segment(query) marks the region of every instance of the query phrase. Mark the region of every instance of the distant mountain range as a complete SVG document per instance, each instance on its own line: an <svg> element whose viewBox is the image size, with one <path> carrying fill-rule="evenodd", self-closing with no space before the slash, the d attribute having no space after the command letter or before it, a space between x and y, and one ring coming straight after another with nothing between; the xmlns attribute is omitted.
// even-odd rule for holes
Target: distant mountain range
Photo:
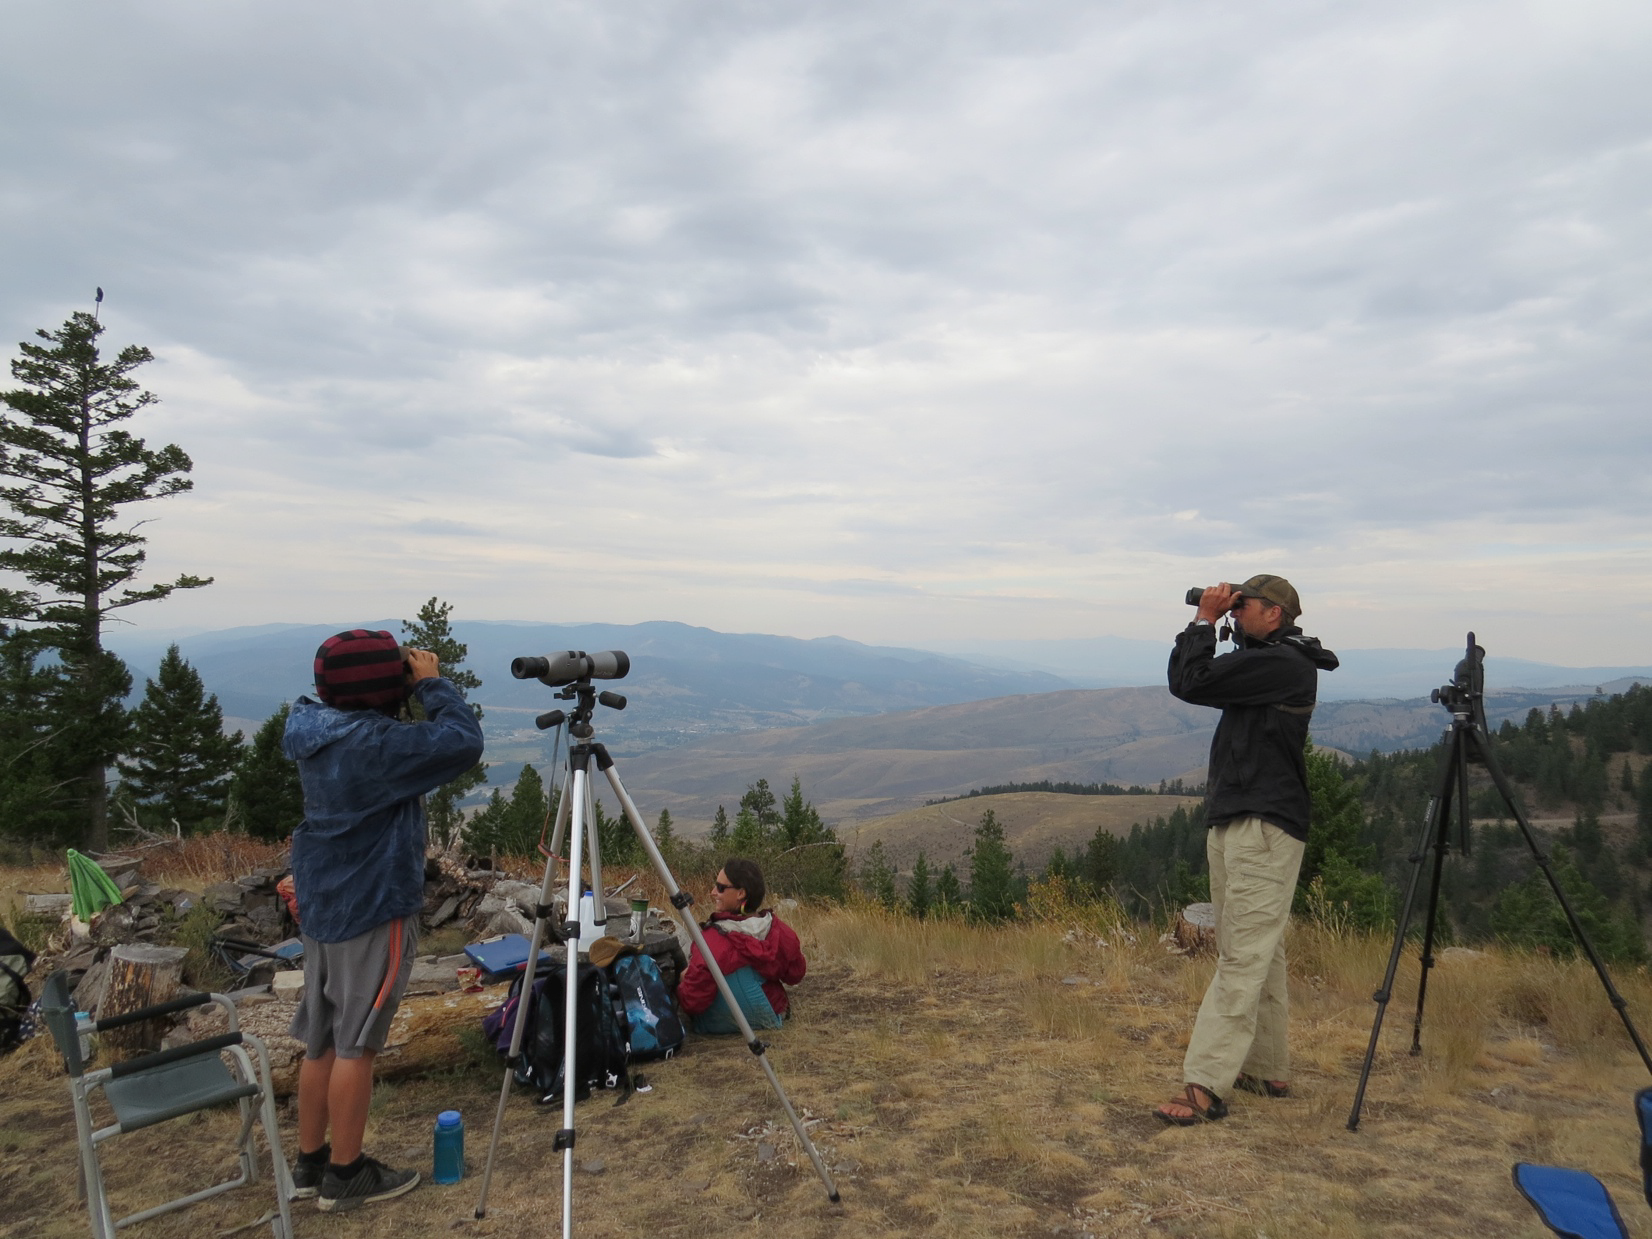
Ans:
<svg viewBox="0 0 1652 1239"><path fill-rule="evenodd" d="M620 772L637 803L667 808L691 827L708 821L720 803L732 813L744 788L760 776L783 788L795 774L828 820L840 824L906 811L940 796L956 796L975 788L1042 781L1154 786L1164 779L1201 784L1217 712L1182 703L1158 687L1060 691L962 703L737 736L714 736L624 760ZM1311 728L1317 743L1354 755L1433 745L1451 719L1441 707L1421 698L1403 702L1321 702ZM1546 692L1487 693L1487 718L1494 730L1505 718L1522 720L1530 709L1580 699ZM1630 680L1601 687L1620 692Z"/></svg>
<svg viewBox="0 0 1652 1239"><path fill-rule="evenodd" d="M508 672L513 657L571 649L624 649L632 658L631 676L608 686L633 703L624 713L605 712L605 733L631 751L671 745L704 735L798 725L814 721L1070 687L1066 681L1043 672L997 669L926 651L874 647L838 638L803 639L751 634L727 634L674 622L560 625L472 621L455 624L455 636L470 647L466 665L482 677L483 685L473 696L487 711L490 736L532 731L532 716L558 706L553 690L535 681L517 681ZM310 688L314 650L341 625L266 625L187 635L174 639L228 715L257 722ZM109 643L130 665L139 692L170 643L166 635L116 634ZM377 620L366 625L400 634L400 620Z"/></svg>
<svg viewBox="0 0 1652 1239"><path fill-rule="evenodd" d="M600 735L625 762L622 773L642 804L669 808L688 823L708 819L718 803L733 807L746 784L761 776L784 785L795 772L828 817L872 817L985 785L1046 779L1147 784L1186 775L1199 779L1215 713L1172 700L1162 686L1167 644L1116 639L947 646L944 652L871 646L839 638L803 639L754 634L727 634L670 621L632 625L469 622L454 627L484 685L473 697L484 706L491 783L512 782L523 763L550 760L549 736L534 729L533 716L558 706L552 689L508 675L512 657L568 649L624 649L633 659L630 677L606 685L630 699L625 712L601 711ZM173 638L237 727L249 729L309 687L315 647L343 626L282 624L179 635L116 632L109 641L133 669L137 693ZM1312 727L1318 741L1354 754L1431 744L1448 719L1425 695L1449 680L1461 650L1348 650L1338 671L1321 676L1321 705ZM1567 668L1487 656L1492 722L1652 679L1652 668ZM1140 686L1080 687L1111 676L1137 680ZM368 625L400 633L400 621L382 619Z"/></svg>
<svg viewBox="0 0 1652 1239"><path fill-rule="evenodd" d="M1032 640L1008 642L938 641L929 643L937 651L990 666L1042 672L1062 678L1076 687L1119 687L1163 683L1170 642L1107 637L1062 640ZM1432 650L1399 648L1337 649L1342 665L1337 671L1320 676L1320 700L1406 699L1421 695L1449 681L1465 647ZM1587 691L1613 681L1637 678L1652 682L1652 665L1570 667L1501 656L1492 648L1485 659L1487 688Z"/></svg>

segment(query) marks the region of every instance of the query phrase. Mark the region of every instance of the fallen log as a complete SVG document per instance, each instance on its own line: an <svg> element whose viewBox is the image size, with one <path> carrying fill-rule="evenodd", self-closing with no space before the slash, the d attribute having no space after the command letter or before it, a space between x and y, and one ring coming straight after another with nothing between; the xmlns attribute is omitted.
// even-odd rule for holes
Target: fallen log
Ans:
<svg viewBox="0 0 1652 1239"><path fill-rule="evenodd" d="M509 985L500 984L476 993L454 992L405 996L391 1024L387 1045L375 1058L374 1076L378 1080L396 1079L439 1070L450 1070L466 1060L471 1051L466 1042L467 1030L474 1029L478 1040L482 1018L505 1000ZM297 1005L261 995L241 1001L237 1010L240 1028L263 1039L270 1057L275 1090L280 1097L296 1092L299 1067L304 1055L304 1046L287 1032ZM228 1024L223 1010L211 1005L192 1014L184 1040L195 1040L224 1032Z"/></svg>

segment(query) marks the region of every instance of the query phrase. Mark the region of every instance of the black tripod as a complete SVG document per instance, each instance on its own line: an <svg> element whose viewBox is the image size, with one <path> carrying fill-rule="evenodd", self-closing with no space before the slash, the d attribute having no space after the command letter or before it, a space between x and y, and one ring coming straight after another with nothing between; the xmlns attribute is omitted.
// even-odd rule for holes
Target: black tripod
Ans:
<svg viewBox="0 0 1652 1239"><path fill-rule="evenodd" d="M1631 1019L1624 1001L1575 913L1493 753L1484 711L1484 652L1470 632L1467 636L1467 655L1457 664L1452 683L1433 691L1430 699L1451 711L1453 720L1445 735L1436 789L1427 809L1417 847L1410 857L1412 871L1383 982L1372 997L1378 1006L1347 1128L1356 1131L1387 1005L1390 1000L1424 862L1432 849L1433 865L1428 898L1411 1054L1421 1054L1420 1033L1438 916L1439 893L1446 854L1451 849L1451 811L1454 805L1458 814L1456 847L1466 855L1469 849L1470 809L1468 794L1468 764L1475 760L1484 765L1566 916L1570 929L1589 959L1648 1071L1652 1073L1652 1057Z"/></svg>
<svg viewBox="0 0 1652 1239"><path fill-rule="evenodd" d="M833 1203L840 1197L827 1168L785 1092L765 1052L768 1046L756 1036L689 909L694 900L676 881L624 786L604 745L594 741L592 718L597 704L623 710L625 697L594 688L592 679L618 679L629 673L629 658L621 651L587 654L571 650L557 655L514 659L511 673L518 679L536 678L562 690L557 697L574 703L569 711L553 710L535 719L541 731L567 723L570 739L568 769L542 881L515 1020L475 1216L483 1218L515 1065L519 1061L540 946L549 934L564 941L566 974L564 1018L563 1125L553 1136L552 1149L562 1153L562 1236L573 1236L573 1182L575 1131L577 1020L577 953L589 949L577 920L582 854L588 854L598 934L605 922L600 850L593 813L592 764L604 774L639 842L685 923L751 1053L755 1056ZM557 854L569 822L571 829L563 925L556 931L553 895Z"/></svg>

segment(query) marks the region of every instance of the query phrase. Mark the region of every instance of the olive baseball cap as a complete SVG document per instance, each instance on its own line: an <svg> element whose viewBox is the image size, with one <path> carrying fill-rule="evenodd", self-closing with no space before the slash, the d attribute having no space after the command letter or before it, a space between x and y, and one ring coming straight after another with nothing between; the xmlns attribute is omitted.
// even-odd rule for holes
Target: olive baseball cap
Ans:
<svg viewBox="0 0 1652 1239"><path fill-rule="evenodd" d="M1300 601L1296 590L1284 577L1268 574L1255 575L1234 589L1238 595L1258 598L1268 603L1282 607L1292 623L1301 615Z"/></svg>

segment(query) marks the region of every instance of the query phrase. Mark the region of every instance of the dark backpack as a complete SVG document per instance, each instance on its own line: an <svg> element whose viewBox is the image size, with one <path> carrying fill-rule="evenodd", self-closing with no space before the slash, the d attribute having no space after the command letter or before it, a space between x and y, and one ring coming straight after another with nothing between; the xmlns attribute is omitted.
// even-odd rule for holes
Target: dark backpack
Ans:
<svg viewBox="0 0 1652 1239"><path fill-rule="evenodd" d="M8 1051L19 1044L23 1019L32 1001L32 995L25 979L35 959L35 954L22 944L4 927L0 925L0 1052Z"/></svg>
<svg viewBox="0 0 1652 1239"><path fill-rule="evenodd" d="M630 1097L628 1027L623 1000L604 970L582 962L576 973L576 1032L574 1097L584 1101L594 1089L620 1089L616 1106ZM564 1087L565 968L556 966L543 969L532 985L520 1056L512 1071L518 1083L535 1091L541 1104L561 1103ZM483 1028L501 1054L508 1054L522 982L519 976L502 1006L485 1018Z"/></svg>
<svg viewBox="0 0 1652 1239"><path fill-rule="evenodd" d="M629 1025L630 1058L634 1060L669 1059L683 1044L685 1033L674 999L655 960L646 954L629 951L621 955L610 964L608 971L621 996Z"/></svg>

